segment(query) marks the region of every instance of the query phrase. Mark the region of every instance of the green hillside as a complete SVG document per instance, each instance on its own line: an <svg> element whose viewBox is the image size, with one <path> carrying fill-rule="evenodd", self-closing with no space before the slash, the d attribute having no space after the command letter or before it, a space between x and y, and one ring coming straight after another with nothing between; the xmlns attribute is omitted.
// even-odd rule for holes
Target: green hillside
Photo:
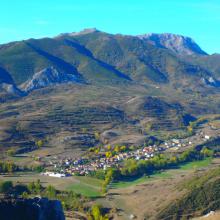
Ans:
<svg viewBox="0 0 220 220"><path fill-rule="evenodd" d="M220 180L219 178L220 172L219 168L208 172L203 175L199 177L194 178L188 181L183 184L182 188L189 190L183 197L178 199L178 201L174 201L170 204L158 215L158 219L189 219L193 217L204 215L214 210L218 210L220 207Z"/></svg>
<svg viewBox="0 0 220 220"><path fill-rule="evenodd" d="M0 47L0 66L11 74L16 84L20 84L31 78L33 74L47 67L54 66L61 71L68 72L75 72L88 83L103 83L107 84L124 83L131 81L138 83L147 84L151 83L156 84L169 85L175 88L188 88L197 89L202 88L201 78L206 78L212 75L210 72L197 65L193 65L183 60L177 55L172 52L172 51L154 46L139 38L130 36L117 35L113 35L102 32L96 31L91 33L79 35L62 35L56 38L45 38L37 40L33 39L25 41L8 44Z"/></svg>
<svg viewBox="0 0 220 220"><path fill-rule="evenodd" d="M153 136L163 140L169 137L179 137L189 135L187 128L189 122L202 115L219 113L219 87L207 84L210 77L216 78L209 69L192 60L188 61L170 50L153 45L135 36L114 35L98 31L92 31L87 33L65 34L53 38L33 39L1 45L0 50L0 83L9 82L9 89L0 93L1 108L0 115L1 128L0 133L0 147L4 149L12 147L17 149L32 145L36 140L44 139L48 147L55 147L61 149L85 148L99 144L117 144L142 145L147 142L149 137ZM22 90L27 83L32 85L30 93L13 94L10 84L15 83ZM59 79L63 74L69 74L77 79L71 81ZM113 130L114 137L106 135ZM49 67L54 73L46 71ZM36 82L41 84L34 87Z"/></svg>

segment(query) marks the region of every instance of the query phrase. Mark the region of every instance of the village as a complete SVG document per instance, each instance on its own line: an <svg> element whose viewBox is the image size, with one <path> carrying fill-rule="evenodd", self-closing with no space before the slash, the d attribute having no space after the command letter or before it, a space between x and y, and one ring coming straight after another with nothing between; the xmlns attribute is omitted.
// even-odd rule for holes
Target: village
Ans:
<svg viewBox="0 0 220 220"><path fill-rule="evenodd" d="M192 146L193 144L192 140L185 138L187 139L173 139L166 141L159 145L152 145L140 147L134 147L118 146L112 149L108 146L104 148L94 148L89 150L94 152L92 155L78 158L63 158L61 159L57 158L53 161L50 161L50 165L51 169L41 174L44 175L54 177L63 178L68 176L79 175L83 176L88 175L93 172L99 170L105 170L109 168L118 168L122 165L124 161L128 159L143 160L147 160L154 157L156 154L161 153L165 151L177 151L182 149L180 148L186 148ZM210 140L210 136L202 134L197 137L202 141Z"/></svg>
<svg viewBox="0 0 220 220"><path fill-rule="evenodd" d="M113 155L115 156L109 156L104 153L100 152L102 153L97 154L91 158L83 158L75 159L67 158L62 160L58 162L53 163L54 168L54 172L45 172L44 175L52 176L57 177L63 177L71 175L87 175L91 172L96 171L100 169L106 170L108 168L115 167L119 167L122 162L127 159L134 159L138 160L143 159L147 160L148 159L154 157L155 153L163 150L162 148L158 148L158 147L154 145L155 146L144 147L133 151L119 152L120 153Z"/></svg>

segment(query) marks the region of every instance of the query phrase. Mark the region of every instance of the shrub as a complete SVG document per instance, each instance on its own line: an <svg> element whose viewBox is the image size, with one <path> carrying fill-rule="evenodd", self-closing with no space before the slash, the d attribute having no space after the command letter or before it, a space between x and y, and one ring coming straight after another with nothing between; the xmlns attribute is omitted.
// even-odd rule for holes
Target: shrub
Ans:
<svg viewBox="0 0 220 220"><path fill-rule="evenodd" d="M13 183L10 181L5 181L1 183L0 184L0 193L2 193L6 194L10 193L13 188Z"/></svg>
<svg viewBox="0 0 220 220"><path fill-rule="evenodd" d="M7 151L7 155L10 156L14 156L16 152L14 149L10 149Z"/></svg>

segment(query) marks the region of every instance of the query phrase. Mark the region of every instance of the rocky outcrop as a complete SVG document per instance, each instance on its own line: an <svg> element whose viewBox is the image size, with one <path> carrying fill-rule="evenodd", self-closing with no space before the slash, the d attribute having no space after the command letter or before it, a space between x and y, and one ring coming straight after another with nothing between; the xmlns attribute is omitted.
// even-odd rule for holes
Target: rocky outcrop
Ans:
<svg viewBox="0 0 220 220"><path fill-rule="evenodd" d="M210 76L209 78L202 78L202 82L206 85L208 85L214 87L220 87L220 80L216 80L216 79Z"/></svg>
<svg viewBox="0 0 220 220"><path fill-rule="evenodd" d="M195 41L191 38L180 35L172 34L168 33L160 34L151 33L149 34L141 35L137 36L141 39L143 39L152 44L158 47L170 49L171 50L177 54L185 56L186 55L207 55L207 53L202 50Z"/></svg>
<svg viewBox="0 0 220 220"><path fill-rule="evenodd" d="M0 200L0 219L3 220L65 220L65 218L61 204L61 202L57 200L49 200L46 198L35 198L33 199L17 199L11 200L13 199L8 199Z"/></svg>
<svg viewBox="0 0 220 220"><path fill-rule="evenodd" d="M34 74L33 77L22 85L21 88L23 88L25 92L30 92L37 89L46 87L51 85L64 83L73 82L80 82L80 79L75 75L71 73L65 73L58 70L52 66L52 67L47 68L42 70L41 71Z"/></svg>
<svg viewBox="0 0 220 220"><path fill-rule="evenodd" d="M24 92L23 92L19 89L13 84L2 83L1 85L0 83L0 92L3 93L10 95L19 96L21 96L25 94Z"/></svg>
<svg viewBox="0 0 220 220"><path fill-rule="evenodd" d="M0 93L5 95L8 96L6 95L15 96L22 96L24 93L16 87L16 86L11 76L7 71L0 67Z"/></svg>

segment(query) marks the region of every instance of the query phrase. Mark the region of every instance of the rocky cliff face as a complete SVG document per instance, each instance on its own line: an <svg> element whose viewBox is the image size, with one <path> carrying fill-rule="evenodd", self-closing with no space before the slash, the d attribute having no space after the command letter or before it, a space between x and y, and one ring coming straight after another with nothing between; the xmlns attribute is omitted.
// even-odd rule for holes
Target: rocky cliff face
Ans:
<svg viewBox="0 0 220 220"><path fill-rule="evenodd" d="M23 92L18 89L15 84L12 78L8 72L2 68L0 66L0 91L1 95L3 93L6 95L22 96L23 94Z"/></svg>
<svg viewBox="0 0 220 220"><path fill-rule="evenodd" d="M20 90L13 84L1 83L0 86L0 93L4 93L9 95L20 96L24 95L25 93Z"/></svg>
<svg viewBox="0 0 220 220"><path fill-rule="evenodd" d="M28 92L32 91L36 89L43 88L54 84L58 84L72 82L79 82L79 79L73 74L68 73L64 73L58 70L52 66L34 74L32 78L26 82L21 86L24 90L24 91Z"/></svg>
<svg viewBox="0 0 220 220"><path fill-rule="evenodd" d="M33 199L28 199L26 200L22 199L18 199L14 200L8 199L0 200L0 219L3 220L65 220L64 214L62 208L60 201L55 200L51 201L46 198L35 198Z"/></svg>
<svg viewBox="0 0 220 220"><path fill-rule="evenodd" d="M166 33L164 34L159 34L152 33L148 34L137 36L141 39L143 39L152 44L158 47L170 49L171 50L177 54L182 55L207 55L207 53L202 50L195 42L194 40L188 37L183 36L179 35Z"/></svg>

